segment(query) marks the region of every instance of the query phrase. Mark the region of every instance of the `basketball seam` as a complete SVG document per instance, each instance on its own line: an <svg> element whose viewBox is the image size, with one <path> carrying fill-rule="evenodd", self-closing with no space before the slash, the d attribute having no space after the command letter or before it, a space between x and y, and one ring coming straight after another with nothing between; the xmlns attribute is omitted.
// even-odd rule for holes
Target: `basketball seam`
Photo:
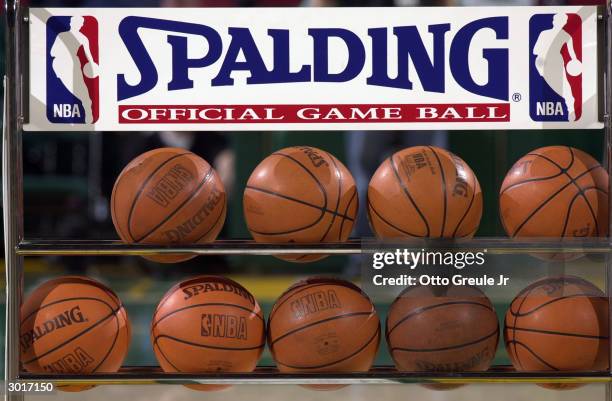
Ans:
<svg viewBox="0 0 612 401"><path fill-rule="evenodd" d="M163 351L161 347L158 343L156 338L153 338L153 344L154 350L156 346L161 355L172 367L176 372L183 372L175 366L166 355L164 351Z"/></svg>
<svg viewBox="0 0 612 401"><path fill-rule="evenodd" d="M342 175L333 157L329 153L323 152L328 156L332 162L336 171L336 174L338 178L338 193L337 200L334 212L332 215L332 218L329 225L327 229L323 235L320 241L324 241L326 237L329 233L335 221L338 211L340 205L340 201L342 193L342 183L343 185Z"/></svg>
<svg viewBox="0 0 612 401"><path fill-rule="evenodd" d="M136 240L134 241L137 243L143 240L152 234L158 229L166 223L180 211L186 205L197 196L204 186L204 185L214 174L214 170L211 166L204 177L198 185L190 195L170 213L165 216L165 218L154 227L145 234Z"/></svg>
<svg viewBox="0 0 612 401"><path fill-rule="evenodd" d="M518 362L519 358L518 354L516 350L516 346L519 345L529 352L531 354L537 359L548 367L553 370L557 371L561 370L552 365L546 361L529 347L524 343L516 340L512 340L505 343L510 343L514 345L515 353Z"/></svg>
<svg viewBox="0 0 612 401"><path fill-rule="evenodd" d="M565 184L561 187L554 193L551 195L527 216L527 218L515 229L514 233L512 233L511 237L516 236L526 223L539 211L551 201L560 193L562 192L576 180L580 178L595 169L602 166L598 165L587 170L574 178L576 179L570 177L570 181Z"/></svg>
<svg viewBox="0 0 612 401"><path fill-rule="evenodd" d="M499 327L498 325L494 331L482 337L472 341L465 343L451 346L435 348L424 349L416 348L410 348L396 347L390 348L390 352L400 351L405 352L429 352L444 351L461 348L477 344L490 338L499 335Z"/></svg>
<svg viewBox="0 0 612 401"><path fill-rule="evenodd" d="M517 314L515 316L512 310L512 305L514 301L510 303L510 312L514 319L512 325L512 341L515 341L516 337L516 327L519 315L520 315L521 309L523 305L527 299L527 297L534 289L538 287L537 285L526 291L523 299L519 305L517 310ZM516 357L519 368L522 368L522 364L518 355L516 344L518 343L514 342L514 353Z"/></svg>
<svg viewBox="0 0 612 401"><path fill-rule="evenodd" d="M95 373L111 354L114 348L120 333L120 329L119 320L117 315L115 315L115 320L117 327L117 329L112 343L109 349L104 357L92 371L92 373Z"/></svg>
<svg viewBox="0 0 612 401"><path fill-rule="evenodd" d="M600 336L584 334L574 333L568 333L550 330L536 329L521 327L515 327L515 331L520 331L536 333L542 334L555 335L573 337L588 339L601 340L606 340L610 338L607 336Z"/></svg>
<svg viewBox="0 0 612 401"><path fill-rule="evenodd" d="M338 237L339 242L342 238L343 228L346 220L345 216L348 214L348 210L352 204L353 201L356 197L357 193L357 189L355 187L353 194L349 200L347 204L343 213L343 217L342 218L338 236ZM350 231L349 234L350 236Z"/></svg>
<svg viewBox="0 0 612 401"><path fill-rule="evenodd" d="M592 294L592 297L590 296L591 294L576 294L572 295L558 297L539 305L533 309L523 313L520 313L520 307L516 313L510 309L509 311L512 316L521 317L527 316L539 310L544 307L554 303L562 301L567 299L580 298L585 298L589 299L595 297L605 297L601 295ZM525 299L527 298L525 295Z"/></svg>
<svg viewBox="0 0 612 401"><path fill-rule="evenodd" d="M203 303L186 306L172 311L160 317L156 320L154 319L150 329L152 330L163 320L175 314L185 310L199 307L212 306L221 306L232 307L246 311L256 316L263 322L265 322L265 319L257 313L248 308L238 305L226 303L216 302L209 303Z"/></svg>
<svg viewBox="0 0 612 401"><path fill-rule="evenodd" d="M279 341L291 335L312 327L321 324L336 320L342 319L350 317L361 316L376 316L376 312L371 310L366 312L354 312L338 315L312 322L294 329L290 330L279 336L274 339L270 338L270 348ZM270 326L269 328L270 332L272 331Z"/></svg>
<svg viewBox="0 0 612 401"><path fill-rule="evenodd" d="M159 343L159 339L166 339L178 342L186 345L190 345L195 347L211 349L218 350L245 351L251 351L261 349L265 346L265 341L257 346L247 347L225 347L201 344L185 340L172 336L164 334L159 335L154 337L155 342Z"/></svg>
<svg viewBox="0 0 612 401"><path fill-rule="evenodd" d="M128 215L127 228L129 236L136 242L135 237L132 233L131 228L131 222L132 216L136 203L139 198L145 187L155 174L164 166L171 161L182 156L187 155L192 153L190 152L185 152L172 156L157 166L142 183L135 196L130 207L130 210Z"/></svg>
<svg viewBox="0 0 612 401"><path fill-rule="evenodd" d="M411 233L400 228L396 226L392 223L387 220L375 209L373 204L370 201L368 197L368 210L370 210L374 212L382 222L386 224L396 230L406 235L417 238L424 238L428 235L419 235ZM370 214L370 220L374 226L374 222Z"/></svg>
<svg viewBox="0 0 612 401"><path fill-rule="evenodd" d="M248 185L244 188L248 189L261 192L295 202L319 210L322 214L329 213L352 221L354 219L348 216L340 214L336 210L335 212L325 207L319 206L303 200L287 195L279 193L263 188Z"/></svg>
<svg viewBox="0 0 612 401"><path fill-rule="evenodd" d="M83 300L98 301L104 304L112 310L111 304L102 299L93 297L73 297L71 298L67 298L54 301L48 303L38 307L38 308L31 312L20 321L20 325L23 325L26 320L27 320L41 310L54 305L65 302ZM121 306L120 301L117 305Z"/></svg>
<svg viewBox="0 0 612 401"><path fill-rule="evenodd" d="M590 189L596 189L596 187L588 187L583 190L582 188L578 187L578 191L569 203L564 222L563 231L562 229L561 237L565 237L565 232L566 234L567 227L575 201L579 198L583 199L585 202L593 219L597 235L599 235L599 230L598 226L597 219L591 205L588 201L584 195L583 191Z"/></svg>
<svg viewBox="0 0 612 401"><path fill-rule="evenodd" d="M277 155L285 157L291 160L299 166L309 174L313 179L319 187L324 198L324 208L327 209L328 199L327 193L323 185L312 171L298 160L291 156L280 152L276 152L271 155Z"/></svg>
<svg viewBox="0 0 612 401"><path fill-rule="evenodd" d="M434 155L438 163L440 169L443 200L443 216L440 234L440 238L443 238L446 224L447 214L447 208L448 196L446 184L446 179L443 166L439 157L435 151L431 146L427 146Z"/></svg>
<svg viewBox="0 0 612 401"><path fill-rule="evenodd" d="M494 309L493 309L487 305L478 302L470 301L451 301L423 307L418 308L403 317L396 322L392 327L387 329L386 335L387 339L395 329L409 319L422 313L431 310L447 306L466 305L470 305L482 307L494 312Z"/></svg>
<svg viewBox="0 0 612 401"><path fill-rule="evenodd" d="M356 351L346 357L340 359L329 363L319 365L311 366L294 366L286 364L282 362L275 358L276 363L290 368L297 369L316 369L328 367L345 361L357 355L370 345L377 337L380 339L380 325L379 325L373 336L361 347Z"/></svg>
<svg viewBox="0 0 612 401"><path fill-rule="evenodd" d="M416 203L410 194L407 187L400 177L392 155L389 158L390 164L397 180L403 192L407 197L425 224L426 228L426 234L422 237L429 237L430 233L429 223L418 207Z"/></svg>
<svg viewBox="0 0 612 401"><path fill-rule="evenodd" d="M457 224L455 229L452 234L452 237L455 237L462 223L469 213L474 202L475 196L476 190L475 192L476 186L476 178L475 174L472 174L473 178L473 182L472 184L474 187L470 201L470 202L463 215ZM477 224L476 229L479 228Z"/></svg>
<svg viewBox="0 0 612 401"><path fill-rule="evenodd" d="M32 359L22 362L25 364L33 362L61 348L68 344L74 340L89 332L107 320L111 317L116 316L116 314L123 306L119 306L116 310L111 308L111 313L101 319L91 326L87 328L73 336L69 339L61 343L41 354Z"/></svg>

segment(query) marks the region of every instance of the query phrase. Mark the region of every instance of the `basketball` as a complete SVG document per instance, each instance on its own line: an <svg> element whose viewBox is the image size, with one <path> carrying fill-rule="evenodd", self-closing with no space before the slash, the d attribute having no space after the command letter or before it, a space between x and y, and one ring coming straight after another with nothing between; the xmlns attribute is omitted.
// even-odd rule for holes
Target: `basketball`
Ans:
<svg viewBox="0 0 612 401"><path fill-rule="evenodd" d="M351 174L341 162L326 151L306 146L299 146L282 149L269 156L258 165L249 178L244 194L243 205L246 222L249 230L255 241L274 243L299 243L342 242L347 240L351 232L358 210L358 197L355 182ZM322 259L325 255L281 255L282 259L297 262L309 262Z"/></svg>
<svg viewBox="0 0 612 401"><path fill-rule="evenodd" d="M178 283L167 292L154 312L151 329L151 339L156 357L164 372L183 372L187 373L210 372L250 372L254 370L265 345L265 321L259 305L251 293L235 281L225 278L213 276L202 276ZM213 390L228 387L221 385L191 385L190 388L201 390Z"/></svg>
<svg viewBox="0 0 612 401"><path fill-rule="evenodd" d="M608 207L608 175L604 168L591 156L580 150L565 146L550 146L534 150L517 161L507 174L501 186L499 199L501 220L507 234L511 237L607 237Z"/></svg>
<svg viewBox="0 0 612 401"><path fill-rule="evenodd" d="M389 350L398 370L414 372L445 372L486 371L494 358L499 338L499 324L493 305L486 295L476 287L462 286L435 287L431 286L410 287L401 293L390 306L386 323L386 336Z"/></svg>
<svg viewBox="0 0 612 401"><path fill-rule="evenodd" d="M608 329L608 299L599 288L585 280L571 276L561 276L538 280L522 290L512 302L505 316L505 328L504 333L506 349L515 368L520 371L584 371L607 370L609 346Z"/></svg>
<svg viewBox="0 0 612 401"><path fill-rule="evenodd" d="M482 213L482 194L478 180L468 165L461 158L446 150L432 146L417 146L404 149L394 154L381 164L370 181L368 189L368 214L371 228L379 239L424 237L425 238L454 238L472 237L478 229Z"/></svg>
<svg viewBox="0 0 612 401"><path fill-rule="evenodd" d="M99 77L98 76L98 66L89 62L83 66L83 72L86 77L91 79Z"/></svg>
<svg viewBox="0 0 612 401"><path fill-rule="evenodd" d="M572 60L571 60L567 63L566 68L567 73L571 76L577 76L581 74L582 72L582 64L579 60L574 59Z"/></svg>
<svg viewBox="0 0 612 401"><path fill-rule="evenodd" d="M223 227L226 213L226 194L222 182L215 171L205 160L186 150L178 148L161 148L144 153L133 160L125 167L115 182L111 198L111 214L116 231L122 240L127 243L170 245L196 244L214 241ZM193 258L193 255L159 255L145 257L151 260L164 263L178 262Z"/></svg>
<svg viewBox="0 0 612 401"><path fill-rule="evenodd" d="M380 343L380 325L378 316L368 296L352 283L342 280L326 278L312 278L298 282L290 287L274 304L268 320L268 344L279 371L284 373L301 372L364 372L369 370L375 358Z"/></svg>
<svg viewBox="0 0 612 401"><path fill-rule="evenodd" d="M127 353L131 334L129 321L125 309L116 295L107 287L93 280L84 277L68 276L48 281L36 288L25 300L21 308L20 345L21 360L25 369L30 373L68 374L110 373L118 371ZM85 386L66 386L65 391L83 390Z"/></svg>

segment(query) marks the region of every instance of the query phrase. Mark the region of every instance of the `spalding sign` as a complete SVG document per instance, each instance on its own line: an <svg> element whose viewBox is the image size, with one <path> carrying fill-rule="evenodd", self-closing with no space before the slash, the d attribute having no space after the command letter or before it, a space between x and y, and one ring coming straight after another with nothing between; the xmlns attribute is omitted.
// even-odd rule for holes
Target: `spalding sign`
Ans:
<svg viewBox="0 0 612 401"><path fill-rule="evenodd" d="M596 7L484 7L476 8L173 9L30 9L30 60L39 60L30 66L30 112L26 130L163 130L368 129L479 129L602 128L598 115Z"/></svg>

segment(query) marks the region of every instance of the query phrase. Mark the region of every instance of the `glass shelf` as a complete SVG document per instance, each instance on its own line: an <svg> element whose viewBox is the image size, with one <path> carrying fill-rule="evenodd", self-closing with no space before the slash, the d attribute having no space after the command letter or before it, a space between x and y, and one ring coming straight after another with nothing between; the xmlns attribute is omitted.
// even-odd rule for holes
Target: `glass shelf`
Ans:
<svg viewBox="0 0 612 401"><path fill-rule="evenodd" d="M354 239L341 243L282 244L278 243L258 243L251 240L220 240L207 244L168 246L137 244L126 244L116 240L55 240L41 239L23 240L17 245L16 254L25 256L46 255L96 255L100 256L129 255L191 254L198 255L267 255L290 254L342 254L346 255L370 253L377 249L403 248L449 250L486 250L490 254L554 253L607 253L612 251L612 245L609 238L597 238L581 239L577 238L557 239L539 239L517 240L506 238L478 238L467 240L445 240L439 239L413 240L398 242L382 242L371 239Z"/></svg>

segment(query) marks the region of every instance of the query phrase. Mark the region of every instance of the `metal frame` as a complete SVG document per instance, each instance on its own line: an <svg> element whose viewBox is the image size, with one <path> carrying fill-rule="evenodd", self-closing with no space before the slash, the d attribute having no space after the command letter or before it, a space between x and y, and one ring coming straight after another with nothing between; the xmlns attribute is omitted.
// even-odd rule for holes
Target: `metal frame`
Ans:
<svg viewBox="0 0 612 401"><path fill-rule="evenodd" d="M6 74L4 81L4 95L2 149L3 154L2 177L3 216L6 269L5 401L22 401L24 393L8 393L8 383L22 381L34 382L53 381L59 384L153 384L157 383L178 384L209 383L227 384L262 383L304 384L401 383L431 382L442 383L488 382L606 383L607 399L612 401L612 366L609 372L564 372L563 377L553 373L527 373L513 372L503 367L496 367L488 372L433 374L400 373L390 367L376 367L368 373L338 375L320 374L281 374L273 368L261 367L251 374L196 375L186 374L164 374L154 367L124 368L117 374L73 375L47 375L20 373L19 343L20 308L23 294L23 257L33 255L143 255L177 253L208 254L246 254L267 255L285 253L319 253L354 254L367 253L367 245L356 241L340 244L287 245L257 244L250 241L221 241L207 245L172 247L122 244L116 241L23 241L23 226L22 124L25 108L23 92L29 83L23 78L27 43L22 39L28 20L23 15L19 0L5 0L5 24ZM488 248L497 253L540 252L562 248L562 252L599 252L608 254L606 274L607 293L612 292L612 236L609 240L516 242L511 246L493 238L457 243L438 244L449 248L464 247ZM606 160L612 189L612 13L611 0L607 0L601 18L605 27L603 58L605 62L604 79L604 111ZM612 234L612 217L608 223ZM612 196L608 208L612 212ZM422 242L414 245L421 248Z"/></svg>

